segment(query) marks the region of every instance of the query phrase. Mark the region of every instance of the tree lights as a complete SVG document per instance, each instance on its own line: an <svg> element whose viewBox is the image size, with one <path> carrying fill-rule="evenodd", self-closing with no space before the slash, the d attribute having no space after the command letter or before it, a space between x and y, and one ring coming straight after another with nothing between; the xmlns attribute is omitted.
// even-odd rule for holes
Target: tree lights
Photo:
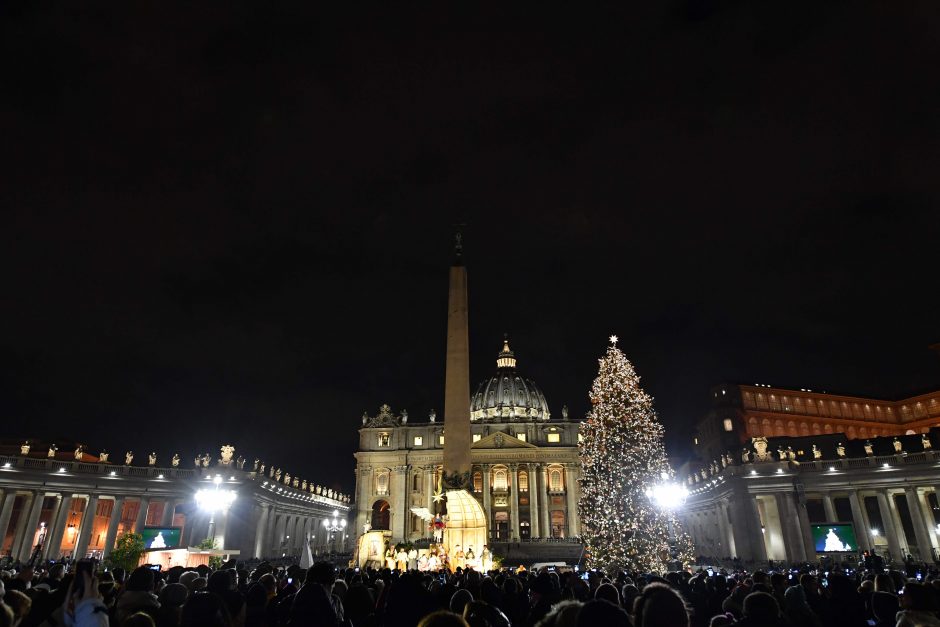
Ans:
<svg viewBox="0 0 940 627"><path fill-rule="evenodd" d="M672 482L674 474L668 463L663 444L663 429L653 409L652 398L643 391L633 367L616 345L616 337L612 336L606 355L600 361L599 373L593 384L590 396L593 407L582 427L583 440L578 444L581 467L581 494L579 512L589 567L612 572L619 570L664 571L669 563L677 561L684 565L692 561L691 539L682 531L674 512L684 503L687 493L684 487Z"/></svg>

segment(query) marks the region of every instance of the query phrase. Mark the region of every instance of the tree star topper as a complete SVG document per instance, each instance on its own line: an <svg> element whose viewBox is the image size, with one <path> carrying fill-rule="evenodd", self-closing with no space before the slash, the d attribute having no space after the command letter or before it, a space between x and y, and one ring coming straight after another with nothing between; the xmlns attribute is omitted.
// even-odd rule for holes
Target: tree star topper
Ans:
<svg viewBox="0 0 940 627"><path fill-rule="evenodd" d="M616 335L611 335L608 340L612 343L610 344L616 345L619 340L618 336Z"/></svg>

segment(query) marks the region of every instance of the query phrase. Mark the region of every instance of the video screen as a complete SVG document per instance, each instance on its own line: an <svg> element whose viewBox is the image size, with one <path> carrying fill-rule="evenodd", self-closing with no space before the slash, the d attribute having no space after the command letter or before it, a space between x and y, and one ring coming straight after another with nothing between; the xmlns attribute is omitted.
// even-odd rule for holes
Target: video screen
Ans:
<svg viewBox="0 0 940 627"><path fill-rule="evenodd" d="M857 552L858 546L853 525L845 523L835 523L831 524L815 524L811 526L816 553L841 552Z"/></svg>
<svg viewBox="0 0 940 627"><path fill-rule="evenodd" d="M180 547L181 537L181 527L144 527L141 533L146 551L175 549Z"/></svg>

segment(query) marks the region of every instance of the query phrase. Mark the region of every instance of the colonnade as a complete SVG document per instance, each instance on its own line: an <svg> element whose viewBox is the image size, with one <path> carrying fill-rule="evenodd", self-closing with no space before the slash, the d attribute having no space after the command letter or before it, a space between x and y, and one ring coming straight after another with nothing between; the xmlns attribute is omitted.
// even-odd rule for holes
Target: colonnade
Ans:
<svg viewBox="0 0 940 627"><path fill-rule="evenodd" d="M324 523L332 521L332 517L321 515L311 515L295 508L279 506L272 504L260 504L256 508L257 523L255 527L254 556L262 558L300 555L304 548L304 540L308 538L312 553L334 551L343 551L347 545L346 535L353 532L345 527L332 534ZM340 519L345 519L345 513L340 512Z"/></svg>
<svg viewBox="0 0 940 627"><path fill-rule="evenodd" d="M940 486L914 484L880 487L866 487L862 481L855 485L822 491L808 488L801 492L796 490L749 491L746 485L730 485L707 498L691 500L682 516L686 529L691 535L698 554L719 558L736 557L746 561L762 562L768 560L791 562L816 561L817 555L811 525L826 523L852 523L858 545L852 548L854 552L874 551L897 562L909 554L918 561L933 562L940 553L940 523L929 497L940 498ZM813 505L817 515L811 520L807 505Z"/></svg>
<svg viewBox="0 0 940 627"><path fill-rule="evenodd" d="M16 559L28 560L38 540L41 529L40 519L45 517L45 537L41 553L44 559L59 559L65 552L77 557L86 557L91 546L101 551L101 558L105 557L114 546L126 506L137 500L138 512L132 526L124 531L139 530L147 523L148 514L154 505L162 504L162 519L153 523L171 527L176 506L184 501L178 498L161 498L153 500L147 495L131 498L129 503L126 496L117 494L108 495L41 490L28 490L6 489L0 498L0 551ZM113 500L103 538L93 538L99 501ZM17 496L22 499L17 518L13 519ZM69 550L63 551L61 546L69 533ZM12 530L12 540L8 546L6 540ZM54 499L48 507L44 507L48 499ZM76 507L78 501L82 501L81 507ZM49 514L43 517L45 510Z"/></svg>

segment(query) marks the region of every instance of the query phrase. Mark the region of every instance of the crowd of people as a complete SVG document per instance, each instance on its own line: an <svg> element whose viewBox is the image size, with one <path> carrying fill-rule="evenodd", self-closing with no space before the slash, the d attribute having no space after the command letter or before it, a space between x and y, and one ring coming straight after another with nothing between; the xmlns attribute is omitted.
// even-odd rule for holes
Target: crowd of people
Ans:
<svg viewBox="0 0 940 627"><path fill-rule="evenodd" d="M940 627L940 573L928 572L911 579L897 570L818 572L809 567L752 573L705 570L656 574L557 571L546 568L535 571L505 569L484 574L473 570L421 572L415 570L335 568L330 562L319 562L305 570L296 565L282 567L263 562L248 569L234 561L217 569L176 567L164 572L152 566L91 572L59 563L36 569L15 564L0 573L0 627L434 627L718 627L728 625L743 627Z"/></svg>

